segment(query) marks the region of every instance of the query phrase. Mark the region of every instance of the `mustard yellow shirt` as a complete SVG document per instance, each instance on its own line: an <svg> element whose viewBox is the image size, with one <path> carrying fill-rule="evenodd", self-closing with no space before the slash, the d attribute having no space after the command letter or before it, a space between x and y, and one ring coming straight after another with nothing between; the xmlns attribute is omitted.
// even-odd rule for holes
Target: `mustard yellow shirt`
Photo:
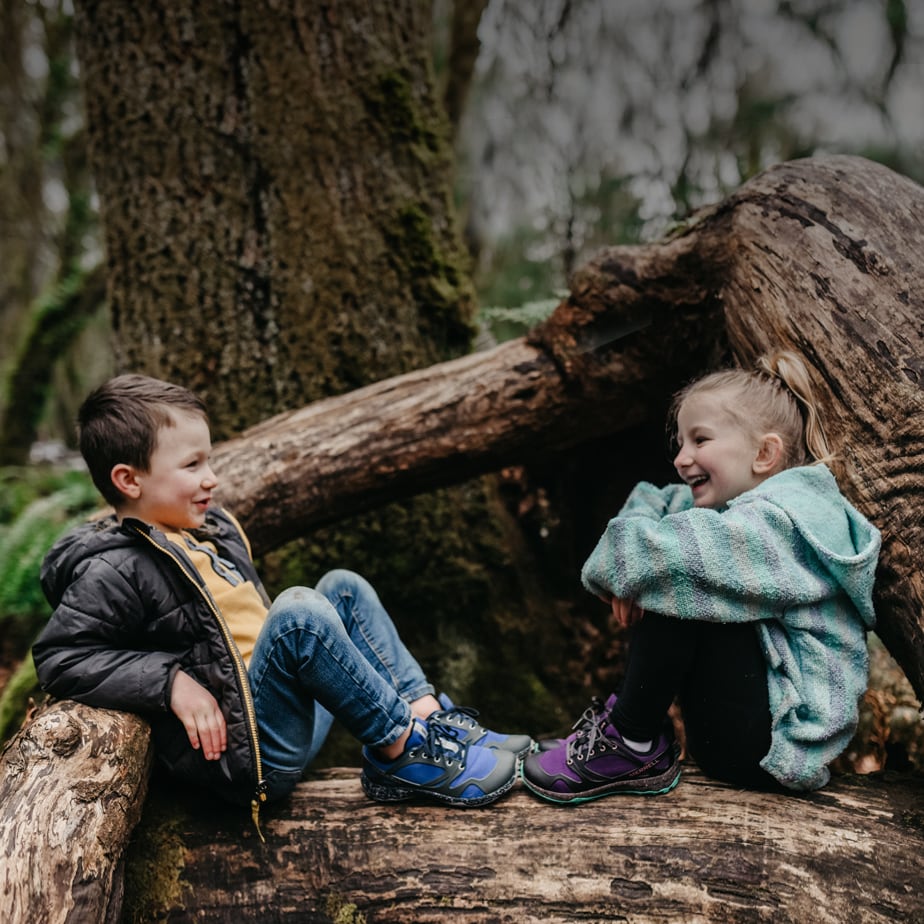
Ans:
<svg viewBox="0 0 924 924"><path fill-rule="evenodd" d="M213 543L195 538L186 531L178 533L168 533L167 538L183 549L205 582L226 622L245 663L249 664L256 640L267 615L267 609L253 582L245 579L230 561L221 557Z"/></svg>

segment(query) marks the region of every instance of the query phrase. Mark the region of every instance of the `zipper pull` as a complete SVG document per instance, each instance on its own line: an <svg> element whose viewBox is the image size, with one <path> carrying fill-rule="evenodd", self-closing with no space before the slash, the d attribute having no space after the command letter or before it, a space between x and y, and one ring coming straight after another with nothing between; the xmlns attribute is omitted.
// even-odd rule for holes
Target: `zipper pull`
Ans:
<svg viewBox="0 0 924 924"><path fill-rule="evenodd" d="M261 804L267 800L266 791L267 785L265 781L261 779L258 783L255 795L251 802L252 818L253 823L262 843L267 843L261 829L259 816Z"/></svg>

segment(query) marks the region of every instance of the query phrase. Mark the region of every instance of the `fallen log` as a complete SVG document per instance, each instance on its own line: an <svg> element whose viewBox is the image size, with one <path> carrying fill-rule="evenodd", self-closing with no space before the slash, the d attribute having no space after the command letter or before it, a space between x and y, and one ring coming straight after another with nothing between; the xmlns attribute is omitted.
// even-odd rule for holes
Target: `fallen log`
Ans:
<svg viewBox="0 0 924 924"><path fill-rule="evenodd" d="M0 905L3 921L13 924L116 924L120 918L123 894L123 862L129 838L142 813L152 756L148 724L134 715L92 708L68 700L42 707L0 753Z"/></svg>
<svg viewBox="0 0 924 924"><path fill-rule="evenodd" d="M171 823L182 844L169 894L159 893L154 907L135 910L139 919L195 924L358 921L418 924L502 922L556 924L579 921L796 922L843 924L924 920L924 775L836 778L823 792L800 796L743 792L707 779L688 763L678 788L664 797L621 796L570 807L553 806L518 790L491 806L470 811L409 804L382 806L366 799L354 771L332 771L299 785L290 800L265 812L265 845L251 829L242 831L242 813L181 798ZM161 840L158 830L139 828L138 849ZM157 795L174 803L172 791Z"/></svg>

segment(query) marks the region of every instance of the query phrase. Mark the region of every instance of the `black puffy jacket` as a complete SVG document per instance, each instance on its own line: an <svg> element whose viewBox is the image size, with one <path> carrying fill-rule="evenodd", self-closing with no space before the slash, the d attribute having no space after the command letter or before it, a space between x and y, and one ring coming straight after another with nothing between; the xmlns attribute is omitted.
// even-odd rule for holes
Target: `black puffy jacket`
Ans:
<svg viewBox="0 0 924 924"><path fill-rule="evenodd" d="M202 784L236 802L258 805L264 795L257 725L245 667L225 621L198 572L181 549L169 542L160 531L138 520L108 518L77 527L57 541L44 560L41 573L42 587L55 612L32 649L41 688L59 698L69 698L94 706L138 713L151 721L155 753L176 778ZM218 761L208 761L190 745L186 731L169 707L172 680L180 667L210 691L217 699L227 724L227 749ZM224 511L212 509L196 536L213 542L267 598L250 557L248 543L238 523Z"/></svg>

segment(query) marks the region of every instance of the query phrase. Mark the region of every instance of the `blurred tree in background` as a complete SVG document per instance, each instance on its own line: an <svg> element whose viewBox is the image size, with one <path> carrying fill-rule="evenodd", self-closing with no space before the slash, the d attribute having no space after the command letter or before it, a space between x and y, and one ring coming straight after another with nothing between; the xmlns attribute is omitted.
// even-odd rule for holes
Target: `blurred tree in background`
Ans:
<svg viewBox="0 0 924 924"><path fill-rule="evenodd" d="M484 305L513 305L542 298L564 285L571 270L600 246L654 239L693 208L716 201L770 164L822 152L856 153L877 160L919 181L924 180L924 8L904 0L653 0L549 0L526 4L511 0L491 0L480 26L481 47L472 95L460 136L469 236L480 255L476 277Z"/></svg>

